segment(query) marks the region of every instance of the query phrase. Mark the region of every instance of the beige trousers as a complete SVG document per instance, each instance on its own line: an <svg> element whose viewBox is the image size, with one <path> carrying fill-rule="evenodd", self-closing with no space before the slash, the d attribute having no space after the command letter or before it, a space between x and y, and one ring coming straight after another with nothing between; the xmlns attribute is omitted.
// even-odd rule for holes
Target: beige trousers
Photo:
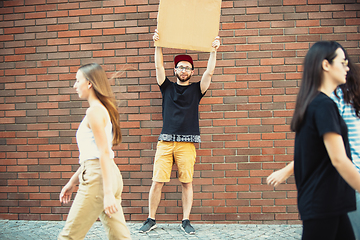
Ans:
<svg viewBox="0 0 360 240"><path fill-rule="evenodd" d="M70 210L64 227L57 240L69 239L76 240L84 239L87 233L98 217L99 217L106 231L107 235L110 240L127 239L131 239L129 230L126 225L121 203L121 195L123 187L123 182L121 174L116 164L112 160L113 170L111 174L113 178L113 190L119 210L109 218L104 212L103 199L103 189L102 174L99 159L95 159L93 160L88 160L81 164L81 172L79 176L79 188Z"/></svg>

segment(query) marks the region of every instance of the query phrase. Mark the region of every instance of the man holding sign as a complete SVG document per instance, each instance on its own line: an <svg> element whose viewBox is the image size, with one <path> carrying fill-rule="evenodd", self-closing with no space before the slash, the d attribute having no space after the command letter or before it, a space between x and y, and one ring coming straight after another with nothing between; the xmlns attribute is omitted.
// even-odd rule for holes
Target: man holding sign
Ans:
<svg viewBox="0 0 360 240"><path fill-rule="evenodd" d="M155 215L161 199L161 191L165 182L169 182L173 163L177 164L179 179L182 185L182 198L183 218L181 228L188 234L195 234L195 230L190 224L189 218L193 201L193 188L192 184L193 178L194 166L196 158L195 142L200 142L199 117L198 105L201 99L205 94L210 85L216 62L216 52L220 45L219 36L212 42L212 48L206 70L202 76L201 81L194 83L188 82L194 73L194 66L192 58L188 55L179 55L175 57L174 62L175 65L174 72L177 78L176 83L169 81L165 74L162 49L161 47L155 47L155 56L156 78L161 91L163 100L162 105L163 128L158 140L157 148L154 162L152 184L149 195L149 214L148 218L140 229L140 232L145 233L150 231L156 227ZM153 39L155 42L159 40L159 35L156 29Z"/></svg>

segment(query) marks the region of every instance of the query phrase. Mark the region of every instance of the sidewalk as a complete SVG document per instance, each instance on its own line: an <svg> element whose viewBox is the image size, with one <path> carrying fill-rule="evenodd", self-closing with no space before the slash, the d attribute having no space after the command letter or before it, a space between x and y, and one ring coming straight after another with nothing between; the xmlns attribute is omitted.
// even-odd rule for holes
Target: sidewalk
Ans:
<svg viewBox="0 0 360 240"><path fill-rule="evenodd" d="M174 224L158 223L158 228L146 234L142 234L138 232L143 223L133 223L129 222L128 225L133 240L141 240L150 239L167 240L174 239L178 240L193 239L212 240L241 239L253 239L260 240L269 239L284 240L282 239L292 240L301 239L302 225L253 225L231 224L192 224L196 231L196 235L186 235L181 229L179 224ZM34 221L12 220L0 220L0 239L3 240L50 240L57 239L57 236L63 227L65 223L64 221ZM85 239L90 240L108 240L100 222L96 222L89 231Z"/></svg>

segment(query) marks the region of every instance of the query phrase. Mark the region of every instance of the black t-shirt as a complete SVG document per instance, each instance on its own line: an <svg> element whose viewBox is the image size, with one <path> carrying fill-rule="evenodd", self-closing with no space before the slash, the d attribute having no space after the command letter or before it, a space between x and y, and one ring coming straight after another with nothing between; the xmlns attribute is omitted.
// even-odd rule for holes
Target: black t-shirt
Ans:
<svg viewBox="0 0 360 240"><path fill-rule="evenodd" d="M345 181L340 175L332 164L324 144L323 135L330 132L338 133L342 136L346 151L347 156L351 159L347 128L346 124L340 115L336 104L326 95L320 92L309 105L306 111L301 129L296 133L295 140L294 169L296 184L298 191L298 206L300 215L302 220L316 219L343 214L356 209L355 202L355 192Z"/></svg>
<svg viewBox="0 0 360 240"><path fill-rule="evenodd" d="M167 77L164 82L160 87L163 99L162 100L162 106L163 128L158 140L169 141L200 142L199 117L199 113L198 109L199 103L204 94L201 93L200 82L192 83L186 86L182 86L172 82Z"/></svg>

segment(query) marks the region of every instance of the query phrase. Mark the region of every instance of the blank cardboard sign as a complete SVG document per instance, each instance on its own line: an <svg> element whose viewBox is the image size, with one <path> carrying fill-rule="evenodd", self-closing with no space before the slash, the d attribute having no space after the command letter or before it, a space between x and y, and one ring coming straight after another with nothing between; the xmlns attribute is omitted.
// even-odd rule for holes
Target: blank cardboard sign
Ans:
<svg viewBox="0 0 360 240"><path fill-rule="evenodd" d="M157 23L157 27L159 34L159 40L155 42L155 46L170 48L183 49L207 52L213 51L212 44L219 32L219 27L221 8L221 0L160 0Z"/></svg>

